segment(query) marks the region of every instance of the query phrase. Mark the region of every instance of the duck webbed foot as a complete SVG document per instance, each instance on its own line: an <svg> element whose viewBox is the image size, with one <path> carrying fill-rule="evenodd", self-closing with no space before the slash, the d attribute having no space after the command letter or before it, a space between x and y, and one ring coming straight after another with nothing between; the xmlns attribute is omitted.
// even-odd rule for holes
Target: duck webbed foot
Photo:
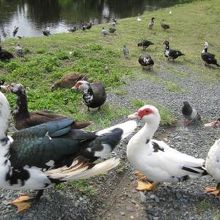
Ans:
<svg viewBox="0 0 220 220"><path fill-rule="evenodd" d="M38 201L42 195L43 194L43 190L39 190L37 194L33 195L22 195L18 197L18 198L8 203L17 207L17 213L19 213L27 211L31 206L34 201Z"/></svg>
<svg viewBox="0 0 220 220"><path fill-rule="evenodd" d="M153 190L156 186L156 183L152 183L147 180L148 178L143 174L139 171L137 171L134 173L137 178L137 185L136 189L139 191L149 191Z"/></svg>

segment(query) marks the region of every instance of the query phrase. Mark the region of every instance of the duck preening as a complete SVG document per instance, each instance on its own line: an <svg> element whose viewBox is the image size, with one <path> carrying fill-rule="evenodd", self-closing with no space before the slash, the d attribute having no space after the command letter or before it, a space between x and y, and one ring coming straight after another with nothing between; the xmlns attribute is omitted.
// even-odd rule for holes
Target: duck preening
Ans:
<svg viewBox="0 0 220 220"><path fill-rule="evenodd" d="M220 198L220 163L219 165L220 157L220 139L216 141L215 142L211 148L210 149L207 156L205 166L208 173L214 178L217 183L217 186L215 187L208 187L206 188L206 192L210 193L218 197L219 200Z"/></svg>
<svg viewBox="0 0 220 220"><path fill-rule="evenodd" d="M18 84L12 83L13 84L1 86L2 89L6 90L11 92L17 96L16 105L15 109L12 113L14 118L15 124L15 128L19 130L37 125L51 121L59 119L67 118L67 117L48 111L41 111L29 112L28 109L28 105L26 91L23 85L22 84ZM75 121L72 125L73 128L82 128L86 127L91 124L89 123L91 122L85 122Z"/></svg>
<svg viewBox="0 0 220 220"><path fill-rule="evenodd" d="M139 64L144 68L142 69L148 70L152 68L154 64L154 62L150 55L146 54L145 55L141 55L138 60Z"/></svg>
<svg viewBox="0 0 220 220"><path fill-rule="evenodd" d="M14 56L12 53L11 53L1 48L3 47L0 45L0 60L3 61L7 61L15 57Z"/></svg>
<svg viewBox="0 0 220 220"><path fill-rule="evenodd" d="M152 29L154 25L154 21L155 19L153 16L148 24L148 28L151 29Z"/></svg>
<svg viewBox="0 0 220 220"><path fill-rule="evenodd" d="M131 138L127 146L127 157L130 162L134 168L143 174L141 180L145 175L150 182L149 183L141 181L138 181L138 190L152 190L157 183L164 182L177 182L187 180L193 178L200 177L207 174L206 170L203 166L205 162L203 159L199 159L180 152L174 149L169 146L164 142L153 139L153 136L159 126L160 120L160 116L159 112L157 108L151 105L145 105L139 109L133 114L128 117L135 120L135 118L144 122L144 127Z"/></svg>
<svg viewBox="0 0 220 220"><path fill-rule="evenodd" d="M214 54L208 53L208 42L205 42L203 52L202 50L201 57L203 61L204 61L205 65L209 65L212 64L217 66L220 67L220 66L217 61Z"/></svg>
<svg viewBox="0 0 220 220"><path fill-rule="evenodd" d="M18 207L18 211L24 210L30 207L30 203L35 199L39 199L45 189L57 184L68 181L88 178L96 175L103 174L115 167L119 164L119 160L114 158L109 159L95 164L94 162L100 158L104 158L108 153L112 151L121 140L131 134L137 126L136 121L128 121L97 132L88 132L78 129L73 129L71 126L74 120L68 119L62 119L50 122L15 132L9 137L6 132L8 128L8 121L10 117L10 111L9 104L5 96L0 92L0 155L0 168L1 172L0 187L15 190L28 190L30 189L38 191L36 197L22 196L10 203Z"/></svg>
<svg viewBox="0 0 220 220"><path fill-rule="evenodd" d="M107 97L104 85L100 82L88 83L90 82L83 80L81 80L77 82L72 88L83 92L83 99L85 103L88 108L89 111L90 109L91 108L98 108L100 111L101 106L105 103Z"/></svg>
<svg viewBox="0 0 220 220"><path fill-rule="evenodd" d="M139 47L143 47L143 50L147 50L145 49L151 45L154 45L154 43L148 40L144 40L140 42L136 45Z"/></svg>
<svg viewBox="0 0 220 220"><path fill-rule="evenodd" d="M64 75L63 77L54 83L51 87L51 91L53 91L57 89L58 88L72 88L72 86L76 84L77 81L82 80L87 80L87 78L85 74L72 73L70 74Z"/></svg>
<svg viewBox="0 0 220 220"><path fill-rule="evenodd" d="M185 126L198 123L201 122L201 117L200 115L195 108L192 108L192 107L189 103L188 101L185 101L183 102L182 113L184 117L184 124Z"/></svg>
<svg viewBox="0 0 220 220"><path fill-rule="evenodd" d="M184 54L180 51L178 50L170 49L169 43L170 42L166 40L166 41L163 42L163 44L165 48L164 54L167 59L170 60L170 59L173 60L179 57L180 56L186 55Z"/></svg>

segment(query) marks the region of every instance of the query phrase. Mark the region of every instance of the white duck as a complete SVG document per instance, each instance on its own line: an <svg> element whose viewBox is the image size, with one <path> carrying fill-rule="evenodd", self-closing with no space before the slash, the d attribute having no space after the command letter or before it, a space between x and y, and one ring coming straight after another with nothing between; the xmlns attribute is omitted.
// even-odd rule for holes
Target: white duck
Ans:
<svg viewBox="0 0 220 220"><path fill-rule="evenodd" d="M137 190L152 190L157 183L164 182L175 182L187 180L187 179L199 177L207 174L204 167L204 160L195 158L186 154L180 152L172 148L162 141L152 139L154 134L159 126L160 120L160 116L159 112L157 108L151 105L145 105L133 114L128 117L134 119L134 118L142 120L145 124L143 128L131 138L127 146L127 155L128 159L135 169L147 176L148 180L152 181L153 183L148 182L148 183L139 180Z"/></svg>
<svg viewBox="0 0 220 220"><path fill-rule="evenodd" d="M208 192L216 196L220 199L220 139L216 141L215 141L214 145L211 147L208 153L206 160L205 166L207 170L208 173L216 180L217 184L217 186L215 187L208 187L206 188L206 192Z"/></svg>

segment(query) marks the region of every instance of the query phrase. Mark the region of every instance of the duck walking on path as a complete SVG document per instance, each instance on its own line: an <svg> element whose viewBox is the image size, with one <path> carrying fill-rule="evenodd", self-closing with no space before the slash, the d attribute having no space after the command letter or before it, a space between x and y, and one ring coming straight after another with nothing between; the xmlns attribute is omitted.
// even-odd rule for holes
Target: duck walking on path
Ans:
<svg viewBox="0 0 220 220"><path fill-rule="evenodd" d="M151 105L145 105L139 109L133 114L128 117L134 119L138 119L145 123L141 130L134 135L130 140L127 146L127 157L130 162L134 168L142 173L149 180L148 184L142 181L138 181L138 185L137 189L142 191L147 190L152 190L157 183L166 182L175 182L184 181L193 178L200 177L207 174L206 170L203 166L205 162L203 159L199 159L180 152L174 149L169 146L164 142L153 139L153 136L159 126L160 120L160 116L159 112L157 108Z"/></svg>
<svg viewBox="0 0 220 220"><path fill-rule="evenodd" d="M10 111L9 104L5 96L0 91L0 172L0 187L15 190L36 190L37 194L34 196L23 195L10 203L18 207L18 211L22 211L27 209L31 206L31 202L41 197L44 189L48 188L60 183L80 179L85 179L96 175L103 174L117 166L119 163L119 159L112 158L98 163L93 163L99 158L104 158L108 153L112 151L121 140L131 134L137 126L136 121L128 121L97 132L88 132L78 129L73 129L71 126L74 120L68 119L61 119L18 131L12 134L12 136L7 135L8 123L10 116Z"/></svg>
<svg viewBox="0 0 220 220"><path fill-rule="evenodd" d="M149 70L153 68L154 62L150 55L146 54L145 55L141 55L138 60L139 64L143 67L144 70Z"/></svg>

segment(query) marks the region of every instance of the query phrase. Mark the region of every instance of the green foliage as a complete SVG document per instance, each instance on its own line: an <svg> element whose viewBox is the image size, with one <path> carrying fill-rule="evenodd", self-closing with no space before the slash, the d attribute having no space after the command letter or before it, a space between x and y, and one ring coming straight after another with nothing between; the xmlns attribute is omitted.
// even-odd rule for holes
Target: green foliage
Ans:
<svg viewBox="0 0 220 220"><path fill-rule="evenodd" d="M147 100L135 99L133 100L132 101L132 105L136 108L138 109L139 108L145 105L153 105L157 107L160 113L161 118L161 122L160 124L164 126L168 126L173 125L176 123L176 119L174 115L165 107L159 104L152 100Z"/></svg>

